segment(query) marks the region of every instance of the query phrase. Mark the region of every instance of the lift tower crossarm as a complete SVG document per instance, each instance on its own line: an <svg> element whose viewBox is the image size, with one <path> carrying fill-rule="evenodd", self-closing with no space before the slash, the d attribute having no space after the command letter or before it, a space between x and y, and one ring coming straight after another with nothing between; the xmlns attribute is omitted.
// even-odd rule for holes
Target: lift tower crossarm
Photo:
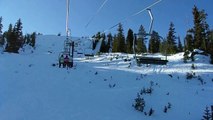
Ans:
<svg viewBox="0 0 213 120"><path fill-rule="evenodd" d="M147 9L147 10L149 14L151 21L150 22L149 33L151 36L152 32L152 29L154 18L150 8Z"/></svg>

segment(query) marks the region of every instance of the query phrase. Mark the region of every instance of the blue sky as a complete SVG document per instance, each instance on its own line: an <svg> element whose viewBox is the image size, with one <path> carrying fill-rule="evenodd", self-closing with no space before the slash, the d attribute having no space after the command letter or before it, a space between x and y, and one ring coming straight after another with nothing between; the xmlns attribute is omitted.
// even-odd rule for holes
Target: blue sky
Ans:
<svg viewBox="0 0 213 120"><path fill-rule="evenodd" d="M71 30L71 35L80 37L83 36L91 36L100 31L108 30L109 28L118 23L122 20L143 9L156 1L157 0L109 0L104 6L98 14L95 14L98 9L105 0L70 0L70 21L69 27ZM36 31L45 34L56 34L60 33L65 36L65 29L66 7L66 0L0 0L0 14L3 18L3 22L4 28L3 30L7 30L10 23L14 25L17 20L21 18L23 25L23 33L30 33ZM154 22L153 29L157 31L161 36L165 37L168 31L170 22L174 22L177 37L179 34L182 39L185 35L187 29L193 26L192 9L195 4L200 10L204 9L208 15L207 21L211 29L213 29L213 0L162 0L160 3L151 8L154 16ZM127 20L122 22L124 29L125 35L130 27L134 32L138 32L139 25L143 25L148 32L150 20L149 16L147 12L142 12L142 13ZM89 25L85 27L88 22L93 15L94 18ZM117 27L109 31L115 34Z"/></svg>

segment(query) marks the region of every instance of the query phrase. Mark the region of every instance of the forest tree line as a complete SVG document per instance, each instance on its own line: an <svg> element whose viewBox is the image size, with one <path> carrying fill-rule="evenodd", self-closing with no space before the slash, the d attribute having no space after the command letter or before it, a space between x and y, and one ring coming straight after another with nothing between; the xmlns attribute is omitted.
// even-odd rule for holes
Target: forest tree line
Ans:
<svg viewBox="0 0 213 120"><path fill-rule="evenodd" d="M94 41L93 46L95 48L97 42L101 40L102 43L100 52L106 53L107 52L112 52L133 53L133 42L135 42L135 53L139 54L144 53L155 53L170 54L174 54L180 52L192 51L195 49L199 49L211 55L212 62L213 64L213 30L209 28L209 26L207 22L206 23L207 16L207 12L206 14L204 10L199 10L195 5L192 10L193 18L193 27L188 29L185 36L184 40L181 40L179 36L176 36L175 26L173 22L170 22L168 29L168 32L166 37L161 37L157 31L153 30L151 34L147 34L142 24L138 30L135 34L132 29L128 29L127 36L124 35L124 32L123 27L121 23L119 24L117 29L117 33L113 35L110 33L106 35L105 34L105 33L98 32L97 34L93 36ZM149 41L148 43L147 45L147 41Z"/></svg>
<svg viewBox="0 0 213 120"><path fill-rule="evenodd" d="M4 51L7 52L15 53L19 53L19 49L23 47L25 45L29 45L33 47L34 49L35 47L36 37L36 33L34 32L31 34L29 34L23 35L22 28L23 28L22 24L21 19L18 19L14 26L11 24L9 24L8 30L4 32L2 30L3 26L2 22L3 18L1 16L0 19L0 47L4 47Z"/></svg>

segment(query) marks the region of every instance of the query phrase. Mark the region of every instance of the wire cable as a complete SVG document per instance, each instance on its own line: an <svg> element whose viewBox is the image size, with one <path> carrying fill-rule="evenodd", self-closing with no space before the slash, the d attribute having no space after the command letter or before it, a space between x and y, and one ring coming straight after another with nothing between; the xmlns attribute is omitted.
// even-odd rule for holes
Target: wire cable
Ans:
<svg viewBox="0 0 213 120"><path fill-rule="evenodd" d="M92 22L95 17L96 15L97 17L97 15L108 1L109 0L105 0L101 5L94 15L90 18L88 22L85 26L85 28L87 28L91 22Z"/></svg>

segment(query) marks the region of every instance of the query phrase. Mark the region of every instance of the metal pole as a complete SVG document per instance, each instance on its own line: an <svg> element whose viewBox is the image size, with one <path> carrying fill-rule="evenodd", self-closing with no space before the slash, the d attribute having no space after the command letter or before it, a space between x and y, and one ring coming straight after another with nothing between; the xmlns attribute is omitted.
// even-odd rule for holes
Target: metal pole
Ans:
<svg viewBox="0 0 213 120"><path fill-rule="evenodd" d="M69 9L70 1L71 0L67 0L66 5L67 3L66 12L66 35L68 40L69 34L69 27L68 29L69 23L68 25L69 21L69 13L70 7Z"/></svg>
<svg viewBox="0 0 213 120"><path fill-rule="evenodd" d="M133 48L134 56L137 63L136 53L135 49L135 45L137 37L137 34L134 34L133 44Z"/></svg>

